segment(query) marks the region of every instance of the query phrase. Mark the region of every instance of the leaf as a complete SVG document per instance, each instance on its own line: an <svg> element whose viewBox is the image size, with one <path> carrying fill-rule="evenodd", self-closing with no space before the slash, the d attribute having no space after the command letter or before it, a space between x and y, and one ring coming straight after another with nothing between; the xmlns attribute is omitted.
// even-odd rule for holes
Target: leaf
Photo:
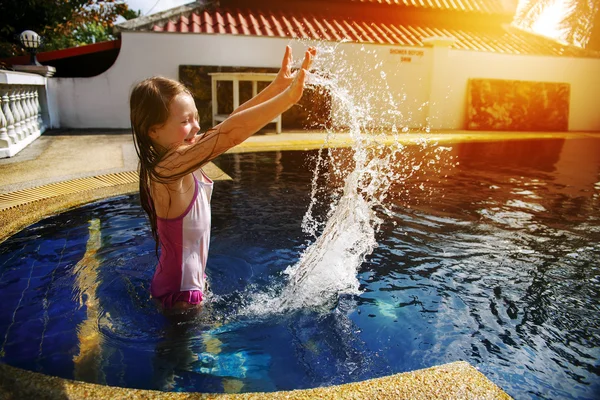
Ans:
<svg viewBox="0 0 600 400"><path fill-rule="evenodd" d="M44 37L45 50L67 48L79 44L85 44L100 40L110 40L114 38L111 33L115 20L120 16L134 18L140 15L129 9L126 3L117 3L113 0L2 0L2 12L0 12L0 57L10 57L21 52L20 47L14 38L15 33L28 29L34 30ZM83 28L88 24L96 24L93 28Z"/></svg>

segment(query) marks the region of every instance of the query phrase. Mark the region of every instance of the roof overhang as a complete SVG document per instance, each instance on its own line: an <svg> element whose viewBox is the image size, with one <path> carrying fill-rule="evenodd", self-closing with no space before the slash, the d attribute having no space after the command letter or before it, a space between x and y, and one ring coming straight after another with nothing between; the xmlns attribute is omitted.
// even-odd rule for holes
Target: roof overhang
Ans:
<svg viewBox="0 0 600 400"><path fill-rule="evenodd" d="M147 16L143 16L123 22L114 26L117 31L127 31L138 30L147 26L150 27L155 24L173 17L178 17L187 13L191 13L194 9L202 9L210 2L207 0L197 0L180 6Z"/></svg>

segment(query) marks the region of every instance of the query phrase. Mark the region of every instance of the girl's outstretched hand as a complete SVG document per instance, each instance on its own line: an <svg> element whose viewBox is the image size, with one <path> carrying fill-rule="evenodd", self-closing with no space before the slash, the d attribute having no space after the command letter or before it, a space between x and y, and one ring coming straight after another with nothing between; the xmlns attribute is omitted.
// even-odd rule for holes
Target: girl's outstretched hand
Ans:
<svg viewBox="0 0 600 400"><path fill-rule="evenodd" d="M295 75L295 77L292 83L286 91L289 94L292 105L298 102L302 96L304 87L307 70L302 67Z"/></svg>
<svg viewBox="0 0 600 400"><path fill-rule="evenodd" d="M273 82L283 90L290 86L294 80L298 72L292 72L292 63L293 65L292 50L289 44L286 48L281 68ZM305 55L301 69L309 70L312 63L312 59L316 54L316 48L310 47L305 53Z"/></svg>

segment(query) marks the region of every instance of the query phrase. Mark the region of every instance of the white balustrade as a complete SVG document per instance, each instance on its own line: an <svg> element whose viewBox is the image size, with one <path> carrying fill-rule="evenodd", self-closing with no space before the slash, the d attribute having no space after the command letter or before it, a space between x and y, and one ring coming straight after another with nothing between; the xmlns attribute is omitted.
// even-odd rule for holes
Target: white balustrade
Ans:
<svg viewBox="0 0 600 400"><path fill-rule="evenodd" d="M44 132L45 131L47 127L44 122L42 116L42 110L41 105L39 99L39 93L40 92L36 91L32 94L34 94L35 104L35 108L37 111L37 119L40 132L40 134Z"/></svg>
<svg viewBox="0 0 600 400"><path fill-rule="evenodd" d="M9 71L0 71L0 158L11 157L33 141L45 131L44 117L48 115L39 99L45 98L46 78L32 74L21 73Z"/></svg>
<svg viewBox="0 0 600 400"><path fill-rule="evenodd" d="M29 135L34 135L36 132L36 128L33 122L34 117L34 113L32 109L31 99L32 95L32 91L27 89L24 93L24 102L27 112L27 123L29 131ZM37 115L35 118L36 122L37 120Z"/></svg>
<svg viewBox="0 0 600 400"><path fill-rule="evenodd" d="M7 124L7 120L2 110L3 101L1 95L0 97L0 147L4 147L8 148L11 143L10 137L8 135Z"/></svg>
<svg viewBox="0 0 600 400"><path fill-rule="evenodd" d="M31 123L31 113L27 103L27 97L28 91L27 91L22 87L21 91L20 89L21 95L21 108L23 109L24 115L24 129L26 132L26 136L31 136L33 133L33 131Z"/></svg>
<svg viewBox="0 0 600 400"><path fill-rule="evenodd" d="M38 117L37 113L38 111L34 104L34 92L29 90L28 95L28 102L30 110L31 115L30 120L31 118L31 124L33 128L33 134L35 135L39 135L40 131L38 123Z"/></svg>
<svg viewBox="0 0 600 400"><path fill-rule="evenodd" d="M14 118L10 108L10 101L9 96L7 90L2 90L0 93L2 104L1 108L3 117L6 122L6 126L7 134L10 140L8 144L12 145L16 144L18 140L15 129Z"/></svg>
<svg viewBox="0 0 600 400"><path fill-rule="evenodd" d="M15 132L19 141L23 141L22 117L20 111L18 107L18 98L16 90L16 86L9 91L9 95L10 103L9 103L14 119Z"/></svg>
<svg viewBox="0 0 600 400"><path fill-rule="evenodd" d="M29 115L28 111L25 106L25 91L22 86L19 86L18 91L19 103L18 105L22 114L22 125L24 137L28 137L31 133L29 123Z"/></svg>

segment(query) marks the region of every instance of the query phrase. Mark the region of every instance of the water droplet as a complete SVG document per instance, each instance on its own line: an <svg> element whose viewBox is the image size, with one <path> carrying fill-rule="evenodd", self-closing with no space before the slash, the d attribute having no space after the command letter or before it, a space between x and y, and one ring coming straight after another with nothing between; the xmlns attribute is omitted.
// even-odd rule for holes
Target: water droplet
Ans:
<svg viewBox="0 0 600 400"><path fill-rule="evenodd" d="M381 78L384 79L386 78L386 73L384 71L380 71Z"/></svg>

